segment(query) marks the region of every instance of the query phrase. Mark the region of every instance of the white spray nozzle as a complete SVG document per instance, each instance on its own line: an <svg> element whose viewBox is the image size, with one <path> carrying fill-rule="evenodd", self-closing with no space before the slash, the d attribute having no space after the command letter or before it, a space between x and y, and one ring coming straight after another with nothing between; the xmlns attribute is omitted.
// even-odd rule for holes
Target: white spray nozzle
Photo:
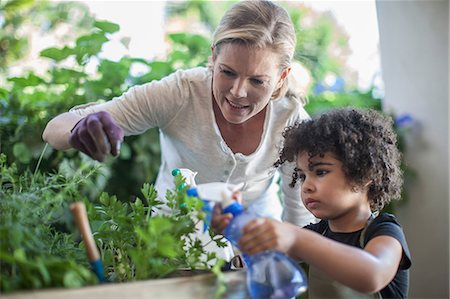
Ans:
<svg viewBox="0 0 450 299"><path fill-rule="evenodd" d="M197 174L197 172L193 172L192 170L185 168L180 168L178 169L185 180L186 181L186 185L193 187L195 187L196 186L195 177Z"/></svg>
<svg viewBox="0 0 450 299"><path fill-rule="evenodd" d="M203 199L208 200L214 202L220 202L222 205L222 207L226 207L234 202L232 198L232 193L241 190L244 185L243 183L237 184L238 185L224 183L220 182L215 182L213 183L199 184L197 187L198 196Z"/></svg>

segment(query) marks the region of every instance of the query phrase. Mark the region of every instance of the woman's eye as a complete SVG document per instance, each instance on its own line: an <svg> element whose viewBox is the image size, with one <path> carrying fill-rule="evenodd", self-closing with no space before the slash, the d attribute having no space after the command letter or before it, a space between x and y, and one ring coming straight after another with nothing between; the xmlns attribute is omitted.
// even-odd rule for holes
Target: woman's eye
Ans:
<svg viewBox="0 0 450 299"><path fill-rule="evenodd" d="M222 69L221 72L227 76L230 77L234 76L234 73L228 70Z"/></svg>
<svg viewBox="0 0 450 299"><path fill-rule="evenodd" d="M254 78L250 80L252 81L251 82L256 85L263 85L264 83L265 82L259 79Z"/></svg>

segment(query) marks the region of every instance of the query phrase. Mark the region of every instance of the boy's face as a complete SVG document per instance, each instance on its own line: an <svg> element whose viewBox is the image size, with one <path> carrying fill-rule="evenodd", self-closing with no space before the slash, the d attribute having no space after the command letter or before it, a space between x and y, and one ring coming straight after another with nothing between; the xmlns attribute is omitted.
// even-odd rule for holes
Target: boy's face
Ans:
<svg viewBox="0 0 450 299"><path fill-rule="evenodd" d="M297 157L297 167L299 170L299 181L301 185L301 194L302 200L305 206L312 214L318 218L328 220L332 220L346 216L353 217L363 211L367 211L368 206L370 208L367 197L367 192L363 190L357 191L349 183L342 169L342 162L338 160L330 153L326 153L323 157L317 156L311 157L306 153L300 153Z"/></svg>

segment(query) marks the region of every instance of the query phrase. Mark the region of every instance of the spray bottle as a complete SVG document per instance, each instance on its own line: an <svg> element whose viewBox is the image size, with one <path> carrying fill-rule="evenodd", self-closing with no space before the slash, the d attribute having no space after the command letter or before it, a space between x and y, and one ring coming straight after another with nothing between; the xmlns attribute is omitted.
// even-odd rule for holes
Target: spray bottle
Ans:
<svg viewBox="0 0 450 299"><path fill-rule="evenodd" d="M293 260L281 252L275 251L266 251L253 255L243 254L244 261L247 267L247 288L251 298L292 298L304 292L307 287L306 276L302 268ZM196 185L187 190L187 195L198 197L206 202L218 202L222 204L224 214L231 213L234 217L225 229L224 235L232 244L238 248L238 242L242 234L242 231L246 224L252 220L258 218L258 216L248 211L238 202L232 199L232 193L242 188L242 184L236 185L232 185L218 182L212 183ZM185 174L190 174L186 170Z"/></svg>

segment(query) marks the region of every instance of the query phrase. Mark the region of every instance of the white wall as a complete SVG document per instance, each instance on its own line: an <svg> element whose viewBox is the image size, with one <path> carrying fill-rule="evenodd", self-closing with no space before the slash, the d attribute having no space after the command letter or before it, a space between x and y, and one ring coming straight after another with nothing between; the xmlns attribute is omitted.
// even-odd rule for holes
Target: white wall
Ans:
<svg viewBox="0 0 450 299"><path fill-rule="evenodd" d="M449 298L449 138L449 25L449 3L445 0L421 1L393 1L377 0L377 9L380 37L381 62L385 87L385 103L398 114L409 113L421 124L421 132L409 140L406 158L410 166L417 171L417 179L413 186L408 187L409 201L398 209L397 214L404 228L412 256L410 298Z"/></svg>

